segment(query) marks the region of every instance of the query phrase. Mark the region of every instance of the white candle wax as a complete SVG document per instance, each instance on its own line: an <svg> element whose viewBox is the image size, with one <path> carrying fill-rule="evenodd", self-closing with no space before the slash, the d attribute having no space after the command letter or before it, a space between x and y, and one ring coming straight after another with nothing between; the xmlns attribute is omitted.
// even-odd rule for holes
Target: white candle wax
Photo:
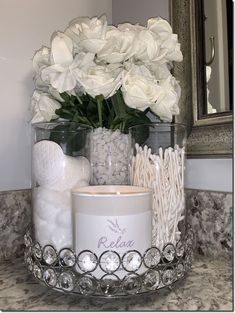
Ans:
<svg viewBox="0 0 235 313"><path fill-rule="evenodd" d="M136 250L143 254L151 245L151 237L152 219L151 215L152 207L152 191L146 188L134 186L112 186L104 185L102 186L91 186L79 188L72 191L73 233L73 245L77 255L84 250L89 250L96 254L99 259L103 252L108 250L117 252L121 256L131 250ZM89 257L85 257L82 261L85 268L93 269ZM105 261L109 262L108 267L112 271L112 260L117 263L116 255L112 255ZM98 268L93 273L98 279L106 273ZM122 278L126 273L120 268L113 273ZM133 259L137 257L136 262L140 262L137 254ZM113 264L114 269L116 264Z"/></svg>

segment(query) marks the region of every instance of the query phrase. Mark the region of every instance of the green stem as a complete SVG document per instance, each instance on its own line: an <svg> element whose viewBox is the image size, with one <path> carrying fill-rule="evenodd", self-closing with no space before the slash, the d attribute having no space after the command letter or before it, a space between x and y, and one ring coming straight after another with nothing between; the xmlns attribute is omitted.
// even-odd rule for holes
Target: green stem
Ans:
<svg viewBox="0 0 235 313"><path fill-rule="evenodd" d="M122 122L121 131L124 132L126 124L126 120L125 120Z"/></svg>
<svg viewBox="0 0 235 313"><path fill-rule="evenodd" d="M80 104L84 104L83 103L79 95L76 95L77 99Z"/></svg>
<svg viewBox="0 0 235 313"><path fill-rule="evenodd" d="M102 127L103 127L102 112L103 96L101 95L97 96L96 97L98 110L99 126Z"/></svg>

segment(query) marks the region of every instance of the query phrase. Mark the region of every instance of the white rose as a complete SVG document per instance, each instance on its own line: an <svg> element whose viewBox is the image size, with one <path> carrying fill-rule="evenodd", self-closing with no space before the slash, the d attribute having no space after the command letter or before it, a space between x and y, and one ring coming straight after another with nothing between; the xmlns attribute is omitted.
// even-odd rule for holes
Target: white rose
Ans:
<svg viewBox="0 0 235 313"><path fill-rule="evenodd" d="M41 78L44 82L52 85L57 91L61 93L61 92L70 91L74 89L76 85L76 79L73 74L73 68L76 67L76 60L73 56L73 42L69 37L64 34L59 32L52 40L51 49L51 57L52 65L45 67L41 70Z"/></svg>
<svg viewBox="0 0 235 313"><path fill-rule="evenodd" d="M131 34L129 35L133 37L131 46L132 56L134 56L135 60L139 61L139 60L146 64L149 63L158 56L159 52L159 43L155 34L147 29L147 28L138 24L133 25L129 23L118 24L118 29L119 29L126 34Z"/></svg>
<svg viewBox="0 0 235 313"><path fill-rule="evenodd" d="M147 25L148 30L155 34L157 39L160 44L160 51L158 57L153 60L154 61L159 61L163 62L176 61L180 62L183 58L182 54L180 50L180 44L178 43L178 39L177 35L172 33L172 29L170 25L167 20L158 17L156 18L152 18L148 20Z"/></svg>
<svg viewBox="0 0 235 313"><path fill-rule="evenodd" d="M120 88L121 84L121 73L122 69L111 65L98 65L94 64L89 67L82 70L75 70L74 72L78 81L84 89L85 93L87 93L93 97L99 95L103 95L105 99L110 97Z"/></svg>
<svg viewBox="0 0 235 313"><path fill-rule="evenodd" d="M133 54L134 53L132 47L133 46L134 32L128 31L122 31L115 27L111 26L112 27L108 27L106 35L106 43L102 49L98 52L97 57L100 60L104 61L108 63L121 63L130 58Z"/></svg>
<svg viewBox="0 0 235 313"><path fill-rule="evenodd" d="M51 64L50 59L50 49L47 47L43 46L42 48L37 51L36 52L33 57L33 67L36 73L39 74L42 67L49 66Z"/></svg>
<svg viewBox="0 0 235 313"><path fill-rule="evenodd" d="M155 102L158 98L162 88L158 85L156 80L149 70L143 65L135 65L133 64L131 69L123 74L121 90L126 104L129 107L143 111Z"/></svg>
<svg viewBox="0 0 235 313"><path fill-rule="evenodd" d="M146 29L145 29L136 33L136 35L134 43L134 48L135 54L134 56L136 60L140 60L144 63L147 64L151 63L157 59L158 59L159 54L160 50L160 43L155 34L150 31Z"/></svg>
<svg viewBox="0 0 235 313"><path fill-rule="evenodd" d="M124 32L132 32L136 33L138 31L144 30L145 28L145 27L138 24L124 23L120 24L118 24L118 29Z"/></svg>
<svg viewBox="0 0 235 313"><path fill-rule="evenodd" d="M48 88L48 83L44 82L41 78L41 70L46 67L51 65L50 58L50 49L44 46L40 49L34 54L32 64L33 64L34 74L33 78L35 83L35 86L37 89L44 90Z"/></svg>
<svg viewBox="0 0 235 313"><path fill-rule="evenodd" d="M81 49L88 52L96 53L104 47L105 41L105 37L107 25L107 21L106 16L102 16L99 18L95 17L91 18L83 17L72 20L69 26L65 31L65 34L71 38L75 43L78 50Z"/></svg>
<svg viewBox="0 0 235 313"><path fill-rule="evenodd" d="M32 96L31 103L31 111L33 115L33 117L31 121L31 123L50 121L57 118L59 117L55 114L55 110L60 108L61 107L60 103L51 97L51 95L47 94L47 93L35 90Z"/></svg>
<svg viewBox="0 0 235 313"><path fill-rule="evenodd" d="M157 115L164 121L168 122L172 121L172 116L175 115L179 114L179 110L178 103L180 98L181 92L180 86L173 76L168 76L168 78L164 80L160 81L160 85L162 91L158 98L156 102L150 106L150 110Z"/></svg>

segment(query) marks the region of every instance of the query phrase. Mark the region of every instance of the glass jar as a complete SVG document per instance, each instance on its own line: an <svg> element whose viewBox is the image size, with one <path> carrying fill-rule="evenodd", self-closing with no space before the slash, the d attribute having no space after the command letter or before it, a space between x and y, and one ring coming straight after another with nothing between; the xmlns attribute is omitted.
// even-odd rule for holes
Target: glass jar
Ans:
<svg viewBox="0 0 235 313"><path fill-rule="evenodd" d="M49 122L47 123L40 123L34 124L35 137L32 149L32 176L33 180L32 189L33 211L33 220L35 240L42 246L49 245L53 245L58 251L65 247L72 247L72 232L71 209L71 189L89 185L91 174L90 163L86 157L88 149L88 138L91 128L87 126L71 122Z"/></svg>
<svg viewBox="0 0 235 313"><path fill-rule="evenodd" d="M122 133L119 129L115 130L104 128L95 128L92 132L90 137L89 152L89 157L91 164L92 170L92 174L91 185L127 185L129 182L129 167L131 151L131 142L129 134Z"/></svg>
<svg viewBox="0 0 235 313"><path fill-rule="evenodd" d="M159 123L153 123L134 126L129 129L134 147L134 153L130 165L130 183L133 185L152 188L153 192L153 208L152 231L152 244L162 250L165 245L170 243L174 245L185 237L186 215L185 205L184 184L185 154L186 136L186 126L181 124Z"/></svg>

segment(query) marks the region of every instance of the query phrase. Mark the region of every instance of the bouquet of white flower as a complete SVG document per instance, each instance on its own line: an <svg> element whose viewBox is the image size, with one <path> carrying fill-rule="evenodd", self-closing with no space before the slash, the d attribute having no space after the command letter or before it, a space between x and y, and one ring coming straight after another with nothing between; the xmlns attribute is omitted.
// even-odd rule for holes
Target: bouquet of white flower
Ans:
<svg viewBox="0 0 235 313"><path fill-rule="evenodd" d="M148 19L146 27L137 24L133 25L128 23L120 24L116 27L107 25L106 16L89 18L79 18L72 20L64 32L58 32L53 34L50 48L43 47L35 53L33 60L35 87L31 105L33 114L32 123L55 120L60 117L64 119L90 125L95 128L102 127L124 131L134 125L149 122L149 118L145 115L150 111L163 121L172 121L172 116L179 113L178 103L180 96L180 86L171 73L172 61L182 61L182 55L176 34L172 34L172 29L167 21L159 17Z"/></svg>

